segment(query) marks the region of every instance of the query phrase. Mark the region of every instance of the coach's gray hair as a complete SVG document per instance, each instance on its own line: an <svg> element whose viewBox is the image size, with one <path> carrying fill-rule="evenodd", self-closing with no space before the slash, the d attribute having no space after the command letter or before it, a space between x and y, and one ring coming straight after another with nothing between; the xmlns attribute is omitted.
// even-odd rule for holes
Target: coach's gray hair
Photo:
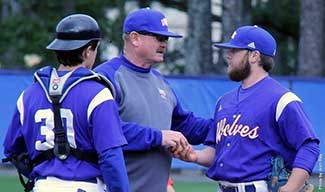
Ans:
<svg viewBox="0 0 325 192"><path fill-rule="evenodd" d="M261 58L260 64L266 72L267 72L271 71L275 64L274 59L273 57L262 54L260 54L260 58Z"/></svg>
<svg viewBox="0 0 325 192"><path fill-rule="evenodd" d="M122 39L125 41L129 40L129 33L123 33L122 35Z"/></svg>

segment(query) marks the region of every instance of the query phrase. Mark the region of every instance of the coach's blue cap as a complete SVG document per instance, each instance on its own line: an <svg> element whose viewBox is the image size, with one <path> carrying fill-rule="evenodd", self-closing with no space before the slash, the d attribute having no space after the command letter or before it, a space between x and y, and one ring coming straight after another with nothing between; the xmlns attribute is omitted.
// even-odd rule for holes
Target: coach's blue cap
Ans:
<svg viewBox="0 0 325 192"><path fill-rule="evenodd" d="M274 57L276 53L276 42L272 35L270 33L263 29L255 25L256 26L246 26L240 27L233 33L229 42L225 43L218 43L214 44L215 47L226 48L234 48L241 49L256 50L262 53L262 54Z"/></svg>
<svg viewBox="0 0 325 192"><path fill-rule="evenodd" d="M166 17L160 12L158 11L153 10L149 8L142 8L131 13L127 16L124 22L123 31L124 32L126 33L134 31L139 32L148 32L165 36L177 38L181 38L182 36L176 33L175 33L168 31L168 25Z"/></svg>

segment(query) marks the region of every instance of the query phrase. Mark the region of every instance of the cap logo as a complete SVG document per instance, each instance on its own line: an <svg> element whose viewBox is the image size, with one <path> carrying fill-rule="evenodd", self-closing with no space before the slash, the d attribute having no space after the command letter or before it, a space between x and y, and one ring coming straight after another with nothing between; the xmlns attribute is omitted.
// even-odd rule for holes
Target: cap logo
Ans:
<svg viewBox="0 0 325 192"><path fill-rule="evenodd" d="M53 83L58 84L60 83L60 78L54 78L53 81Z"/></svg>
<svg viewBox="0 0 325 192"><path fill-rule="evenodd" d="M168 26L167 20L168 19L164 18L160 20L162 21L161 22L162 26Z"/></svg>
<svg viewBox="0 0 325 192"><path fill-rule="evenodd" d="M255 44L256 43L252 42L247 45L247 46L255 49L256 47L255 48Z"/></svg>
<svg viewBox="0 0 325 192"><path fill-rule="evenodd" d="M53 90L57 90L59 87L59 86L61 79L59 78L54 78L52 81L52 85L53 83L52 88Z"/></svg>
<svg viewBox="0 0 325 192"><path fill-rule="evenodd" d="M231 39L234 39L237 34L236 31L234 31L231 37Z"/></svg>

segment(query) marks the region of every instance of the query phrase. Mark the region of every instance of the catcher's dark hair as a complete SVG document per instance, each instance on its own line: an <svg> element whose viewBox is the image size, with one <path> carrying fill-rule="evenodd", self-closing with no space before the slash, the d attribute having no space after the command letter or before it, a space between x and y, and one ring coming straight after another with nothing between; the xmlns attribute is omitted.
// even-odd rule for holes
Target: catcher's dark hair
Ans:
<svg viewBox="0 0 325 192"><path fill-rule="evenodd" d="M268 72L272 70L275 64L274 59L273 57L262 54L260 54L260 58L261 58L260 64L266 72Z"/></svg>
<svg viewBox="0 0 325 192"><path fill-rule="evenodd" d="M84 50L90 46L91 50L95 50L98 44L99 40L93 40L91 41L85 45L79 48L74 50L64 51L55 51L57 59L59 63L65 66L76 66L83 62L84 60L82 54Z"/></svg>

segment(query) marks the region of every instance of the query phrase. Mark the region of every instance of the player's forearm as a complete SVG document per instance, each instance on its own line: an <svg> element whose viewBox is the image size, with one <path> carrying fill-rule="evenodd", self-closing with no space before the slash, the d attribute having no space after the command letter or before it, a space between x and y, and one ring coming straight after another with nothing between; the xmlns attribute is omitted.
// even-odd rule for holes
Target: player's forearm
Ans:
<svg viewBox="0 0 325 192"><path fill-rule="evenodd" d="M282 187L280 191L283 192L299 191L303 186L305 182L308 178L309 177L309 173L311 173L314 166L317 160L319 153L319 146L317 141L306 141L300 148L297 153L293 166L295 167L292 172L286 185Z"/></svg>
<svg viewBox="0 0 325 192"><path fill-rule="evenodd" d="M301 168L311 173L318 159L319 154L320 152L319 145L317 140L313 140L315 141L307 141L301 146L300 147L296 155L293 165L293 167Z"/></svg>
<svg viewBox="0 0 325 192"><path fill-rule="evenodd" d="M129 192L128 178L126 170L125 164L121 147L117 147L115 148L109 149L99 156L99 164L101 171L102 172L105 184L108 186L110 192Z"/></svg>
<svg viewBox="0 0 325 192"><path fill-rule="evenodd" d="M210 167L213 162L215 155L215 149L212 147L207 146L207 147L202 150L198 150L196 151L197 157L196 163L206 167Z"/></svg>
<svg viewBox="0 0 325 192"><path fill-rule="evenodd" d="M303 169L299 168L293 168L293 169L289 178L287 184L280 188L280 192L295 192L300 190L303 186L306 180L308 179L309 175L307 171Z"/></svg>

